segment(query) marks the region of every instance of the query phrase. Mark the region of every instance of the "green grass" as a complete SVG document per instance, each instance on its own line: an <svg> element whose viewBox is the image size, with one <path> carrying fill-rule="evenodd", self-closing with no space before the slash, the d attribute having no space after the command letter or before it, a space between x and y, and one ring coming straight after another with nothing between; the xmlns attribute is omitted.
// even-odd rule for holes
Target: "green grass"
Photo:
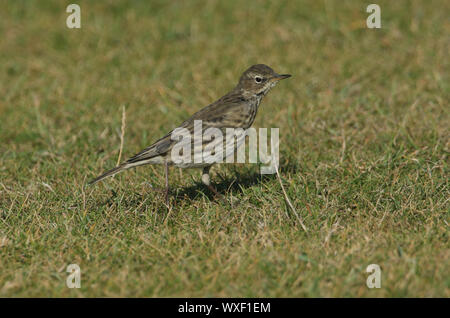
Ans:
<svg viewBox="0 0 450 318"><path fill-rule="evenodd" d="M449 30L449 1L380 1L382 29L365 29L367 3L358 1L148 1L80 1L83 28L72 31L65 26L65 1L10 1L2 2L0 22L0 296L52 296L57 297L138 296L365 297L449 297L450 277L449 224ZM163 185L163 168L149 166L126 172L93 187L85 187L85 182L116 163L119 154L122 105L126 105L126 128L122 158L130 156L153 142L197 110L228 92L248 65L266 63L279 72L294 75L273 89L263 102L253 127L280 127L280 172L286 191L309 231L305 233L296 223L275 176L260 177L257 164L221 165L212 169L212 179L223 194L241 199L237 208L213 199L210 192L201 185L198 171L171 169L171 211L167 210L160 195L149 187ZM382 289L367 289L365 268L374 262L382 268ZM81 289L66 288L66 267L74 262L81 267Z"/></svg>

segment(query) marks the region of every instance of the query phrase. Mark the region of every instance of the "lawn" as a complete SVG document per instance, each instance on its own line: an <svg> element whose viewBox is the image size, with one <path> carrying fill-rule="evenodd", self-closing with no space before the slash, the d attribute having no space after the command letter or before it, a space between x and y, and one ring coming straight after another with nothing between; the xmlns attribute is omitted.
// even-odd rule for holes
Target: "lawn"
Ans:
<svg viewBox="0 0 450 318"><path fill-rule="evenodd" d="M68 29L66 6L75 1L9 1L2 1L0 17L0 297L110 297L193 297L450 297L449 200L449 101L450 1L380 1L382 29L366 28L368 1L76 1L81 7L81 29ZM121 146L121 131L124 127L122 160L132 155L154 142L202 107L214 101L234 87L243 70L254 64L265 63L279 72L294 75L281 83L264 98L253 127L280 128L280 181L276 175L260 176L258 164L224 164L213 167L211 179L226 199L238 198L237 206L216 199L200 182L200 171L170 168L170 207L166 207L162 195L151 188L164 185L164 169L160 166L147 166L128 171L88 188L85 183L103 171L116 166ZM367 288L367 265L378 264L381 269L381 288ZM67 288L67 265L78 264L81 270L81 288ZM299 225L295 212L304 222L307 232ZM287 203L287 196L296 212Z"/></svg>

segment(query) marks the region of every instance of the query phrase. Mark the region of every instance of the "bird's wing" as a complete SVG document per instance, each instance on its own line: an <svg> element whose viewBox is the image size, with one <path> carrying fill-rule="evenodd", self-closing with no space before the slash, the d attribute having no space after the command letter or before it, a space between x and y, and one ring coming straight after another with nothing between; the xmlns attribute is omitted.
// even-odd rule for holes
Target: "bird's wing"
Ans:
<svg viewBox="0 0 450 318"><path fill-rule="evenodd" d="M170 133L156 141L155 143L136 154L127 160L126 163L136 163L140 161L144 161L160 155L165 153L170 150L171 145L173 141L171 140L171 136L172 130Z"/></svg>
<svg viewBox="0 0 450 318"><path fill-rule="evenodd" d="M202 120L202 125L203 131L209 127L226 128L240 127L240 120L239 118L241 114L240 108L244 105L245 100L242 99L239 93L232 91L215 102L202 109L183 122L179 127L188 129L192 136L194 129L194 120ZM126 163L136 163L141 161L145 161L157 156L162 155L168 152L176 141L171 139L172 131L148 147L127 160Z"/></svg>
<svg viewBox="0 0 450 318"><path fill-rule="evenodd" d="M193 115L189 119L182 123L181 127L185 127L189 129L193 125L195 120L202 120L203 128L204 130L210 127L223 128L230 128L241 127L243 111L243 107L245 107L246 103L239 92L232 91L215 102L202 109Z"/></svg>

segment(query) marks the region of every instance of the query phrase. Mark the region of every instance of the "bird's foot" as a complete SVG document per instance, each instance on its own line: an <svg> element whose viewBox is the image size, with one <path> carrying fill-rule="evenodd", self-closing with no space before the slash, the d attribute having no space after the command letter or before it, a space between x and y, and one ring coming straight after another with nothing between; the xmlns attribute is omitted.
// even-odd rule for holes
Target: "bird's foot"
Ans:
<svg viewBox="0 0 450 318"><path fill-rule="evenodd" d="M161 193L165 193L165 188L158 187L154 187L151 183L147 182L144 182L144 184L145 184L149 187L151 191L153 191Z"/></svg>
<svg viewBox="0 0 450 318"><path fill-rule="evenodd" d="M169 188L166 188L164 192L164 197L166 206L168 207L169 205L169 196L168 198L169 194Z"/></svg>
<svg viewBox="0 0 450 318"><path fill-rule="evenodd" d="M150 188L151 191L154 191L160 193L164 195L164 201L167 206L168 206L169 202L169 188L154 187L153 185L148 182L145 182Z"/></svg>
<svg viewBox="0 0 450 318"><path fill-rule="evenodd" d="M216 188L211 185L207 185L208 189L210 189L210 191L214 193L214 199L219 199L224 202L231 205L232 208L240 203L240 200L235 197L231 197L231 199L227 201L227 197L219 193L216 189Z"/></svg>

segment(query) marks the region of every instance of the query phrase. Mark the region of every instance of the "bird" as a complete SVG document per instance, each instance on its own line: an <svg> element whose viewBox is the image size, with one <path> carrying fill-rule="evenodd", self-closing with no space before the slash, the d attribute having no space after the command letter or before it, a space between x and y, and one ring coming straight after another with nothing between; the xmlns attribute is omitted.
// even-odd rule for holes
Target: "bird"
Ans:
<svg viewBox="0 0 450 318"><path fill-rule="evenodd" d="M281 80L291 77L291 74L278 74L270 67L264 64L257 64L251 66L242 73L236 86L229 92L217 100L198 111L167 134L149 146L115 167L105 172L88 183L92 185L106 178L128 169L147 164L163 164L165 171L165 183L164 196L166 205L168 204L169 184L168 178L169 172L169 166L177 166L181 168L202 168L201 180L216 196L220 196L215 187L211 185L209 172L211 167L214 163L208 162L178 162L173 158L172 151L177 141L172 138L173 133L178 129L187 129L188 132L193 133L196 122L201 121L201 128L203 133L209 128L216 128L223 132L228 128L241 128L245 131L253 124L260 104L264 96ZM202 149L211 141L203 140L201 145ZM231 146L237 148L239 144L234 144Z"/></svg>

